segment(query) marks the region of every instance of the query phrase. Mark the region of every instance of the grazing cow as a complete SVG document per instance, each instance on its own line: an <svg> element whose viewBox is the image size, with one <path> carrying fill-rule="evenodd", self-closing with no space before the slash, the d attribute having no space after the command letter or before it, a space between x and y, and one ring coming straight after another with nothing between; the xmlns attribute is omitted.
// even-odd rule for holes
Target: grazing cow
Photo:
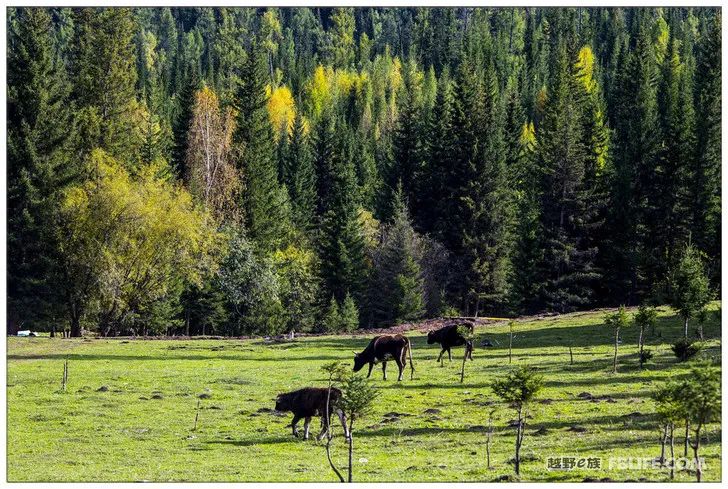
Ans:
<svg viewBox="0 0 728 489"><path fill-rule="evenodd" d="M403 373L407 363L407 357L409 357L412 380L414 373L414 368L412 360L411 347L409 339L402 335L398 334L394 335L384 335L378 336L371 340L369 344L362 353L355 352L353 372L358 372L365 364L369 363L368 379L371 374L374 363L382 362L383 377L386 381L386 369L387 361L392 359L396 362L399 369L398 381L402 380Z"/></svg>
<svg viewBox="0 0 728 489"><path fill-rule="evenodd" d="M472 335L475 326L471 323L459 323L445 326L437 330L428 332L427 343L430 344L439 343L442 349L437 361L441 363L444 352L447 352L449 360L451 361L451 348L454 346L460 346L465 345L466 351L466 357L472 360L472 354L473 346L472 341L465 338L458 329L460 327L466 327Z"/></svg>
<svg viewBox="0 0 728 489"><path fill-rule="evenodd" d="M292 429L294 436L298 437L297 422L304 417L304 441L309 438L309 426L312 416L321 416L322 430L316 440L320 440L328 432L331 413L335 412L340 419L346 437L349 437L345 416L342 410L337 406L342 394L338 388L331 388L330 398L327 388L320 388L308 387L291 392L277 395L275 410L283 412L288 411L293 412ZM328 417L326 413L327 396L329 404Z"/></svg>

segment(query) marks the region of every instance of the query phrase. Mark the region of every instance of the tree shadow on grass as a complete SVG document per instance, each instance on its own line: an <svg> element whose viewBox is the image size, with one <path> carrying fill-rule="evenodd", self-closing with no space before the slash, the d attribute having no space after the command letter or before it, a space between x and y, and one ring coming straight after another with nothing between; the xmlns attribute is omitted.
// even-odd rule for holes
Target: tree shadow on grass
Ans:
<svg viewBox="0 0 728 489"><path fill-rule="evenodd" d="M420 427L414 428L407 428L388 427L377 429L363 429L354 431L354 441L358 438L388 437L399 436L418 436L439 435L447 433L453 434L466 433L473 433L473 429L465 428ZM323 442L317 442L314 434L308 441L290 436L280 436L268 438L236 440L213 440L204 442L207 444L229 445L239 447L246 447L258 445L267 445L287 443L309 443L323 446Z"/></svg>
<svg viewBox="0 0 728 489"><path fill-rule="evenodd" d="M217 356L209 355L133 355L111 354L77 354L49 353L47 354L10 354L5 357L9 360L58 360L93 361L99 360L130 361L157 361L161 360L170 361L215 361L219 360L238 361L279 362L285 360L286 362L295 361L336 360L343 360L340 356L326 355L320 355L302 356L282 358L283 357L263 357L252 355L248 356L232 355Z"/></svg>

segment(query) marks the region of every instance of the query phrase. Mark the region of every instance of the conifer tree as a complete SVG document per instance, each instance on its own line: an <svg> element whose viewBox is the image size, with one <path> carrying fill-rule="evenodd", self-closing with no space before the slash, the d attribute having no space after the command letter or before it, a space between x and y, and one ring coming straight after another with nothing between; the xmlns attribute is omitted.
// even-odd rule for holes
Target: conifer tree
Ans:
<svg viewBox="0 0 728 489"><path fill-rule="evenodd" d="M679 250L688 240L690 229L689 198L689 186L694 166L695 144L695 120L692 102L693 96L692 81L680 56L678 39L673 38L663 58L662 81L658 96L661 107L662 131L664 142L661 149L659 162L654 172L653 184L660 192L656 192L651 214L654 224L653 245L647 253L651 254L654 263L656 282L663 282L670 266L675 263Z"/></svg>
<svg viewBox="0 0 728 489"><path fill-rule="evenodd" d="M443 208L449 217L443 237L450 250L461 257L465 272L460 298L465 312L477 315L483 307L502 307L507 293L510 269L511 233L513 211L512 200L508 187L503 130L504 126L502 106L493 64L489 60L481 78L476 70L467 63L460 64L458 73L454 125L457 143L449 170L444 182L446 195Z"/></svg>
<svg viewBox="0 0 728 489"><path fill-rule="evenodd" d="M720 265L721 188L720 184L721 166L721 19L721 13L717 10L710 21L708 33L700 40L697 49L696 90L697 135L697 150L696 165L693 174L692 191L693 221L692 234L695 244L709 255L715 262L710 264L711 280L718 281Z"/></svg>
<svg viewBox="0 0 728 489"><path fill-rule="evenodd" d="M613 239L609 257L611 276L608 280L613 284L617 300L629 304L634 302L646 283L650 283L645 271L644 248L650 245L650 224L647 211L653 202L654 194L650 195L652 187L652 171L658 165L659 150L662 139L657 102L657 77L655 59L647 26L643 21L638 24L638 31L633 50L624 52L620 61L619 77L616 81L615 136L614 172L607 227Z"/></svg>
<svg viewBox="0 0 728 489"><path fill-rule="evenodd" d="M132 10L128 8L80 8L74 20L76 27L75 49L72 65L72 78L75 84L73 94L79 108L88 110L98 122L98 136L90 149L101 147L112 155L132 165L137 163L141 141L139 131L134 122L138 108L135 89L137 77L134 37L135 25Z"/></svg>
<svg viewBox="0 0 728 489"><path fill-rule="evenodd" d="M237 114L237 122L233 140L236 147L239 169L242 173L244 184L242 202L250 238L263 250L272 250L284 244L290 232L290 207L285 189L279 184L272 127L267 110L267 99L265 89L266 76L265 59L262 51L254 41L243 69L242 78L235 102Z"/></svg>
<svg viewBox="0 0 728 489"><path fill-rule="evenodd" d="M540 232L543 251L539 264L542 300L550 309L565 312L587 304L592 295L591 282L597 278L593 265L595 250L588 248L586 239L588 214L587 190L584 184L587 153L578 99L574 95L578 89L565 44L561 43L558 48L555 70L548 93L543 119L539 128L537 157L541 175Z"/></svg>
<svg viewBox="0 0 728 489"><path fill-rule="evenodd" d="M185 79L182 83L182 89L176 96L177 101L174 120L173 129L174 144L172 154L173 162L178 178L182 178L186 172L185 162L188 143L188 136L193 114L196 93L200 88L200 82L194 70L189 70L186 75Z"/></svg>
<svg viewBox="0 0 728 489"><path fill-rule="evenodd" d="M420 318L424 312L424 285L420 263L423 251L422 240L414 230L409 216L402 186L398 185L392 198L392 217L382 232L381 243L373 253L372 261L373 265L368 294L370 322L374 324L391 324Z"/></svg>
<svg viewBox="0 0 728 489"><path fill-rule="evenodd" d="M80 169L70 157L69 144L74 138L74 125L69 98L69 88L62 60L56 55L51 20L48 10L37 8L24 8L15 10L15 20L9 27L7 123L7 141L8 269L8 316L11 324L19 320L36 320L61 316L56 307L59 302L54 284L58 277L57 237L55 231L55 212L63 189L77 178Z"/></svg>
<svg viewBox="0 0 728 489"><path fill-rule="evenodd" d="M359 206L356 196L356 176L352 164L340 158L341 150L339 147L331 163L332 167L330 196L326 210L323 215L318 242L322 276L325 293L324 297L334 296L338 302L342 302L346 294L350 293L357 302L361 301L365 277L367 272L364 251L364 240L361 222L359 218Z"/></svg>
<svg viewBox="0 0 728 489"><path fill-rule="evenodd" d="M284 161L283 180L289 192L291 203L293 219L297 226L304 231L310 231L315 223L316 199L316 174L308 136L302 115L298 112L295 117Z"/></svg>
<svg viewBox="0 0 728 489"><path fill-rule="evenodd" d="M454 116L454 97L453 85L449 74L449 70L445 69L438 82L437 92L433 115L429 122L427 153L428 153L423 170L424 175L420 198L419 225L423 232L435 233L440 237L445 228L444 220L448 217L441 208L445 194L443 186L444 180L449 169L456 142L454 132L453 120Z"/></svg>

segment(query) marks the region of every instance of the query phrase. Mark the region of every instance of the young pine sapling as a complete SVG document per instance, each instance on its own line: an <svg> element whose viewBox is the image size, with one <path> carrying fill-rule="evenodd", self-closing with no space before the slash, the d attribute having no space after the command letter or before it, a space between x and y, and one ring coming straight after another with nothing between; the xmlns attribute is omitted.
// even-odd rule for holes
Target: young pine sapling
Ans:
<svg viewBox="0 0 728 489"><path fill-rule="evenodd" d="M615 337L614 345L613 373L617 373L617 362L619 338L620 330L629 326L629 320L624 306L620 306L617 312L609 314L605 317L605 324L610 327L613 328Z"/></svg>
<svg viewBox="0 0 728 489"><path fill-rule="evenodd" d="M527 410L530 403L543 387L543 377L535 373L533 369L525 366L521 366L512 370L506 377L494 381L492 385L493 390L501 399L515 408L517 413L517 418L514 465L516 475L520 475L520 455L525 429Z"/></svg>

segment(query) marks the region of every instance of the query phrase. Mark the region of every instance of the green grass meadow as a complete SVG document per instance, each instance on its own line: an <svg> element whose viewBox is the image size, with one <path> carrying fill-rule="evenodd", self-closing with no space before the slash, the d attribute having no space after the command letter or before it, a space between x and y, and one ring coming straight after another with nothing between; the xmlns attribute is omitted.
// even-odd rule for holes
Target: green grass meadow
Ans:
<svg viewBox="0 0 728 489"><path fill-rule="evenodd" d="M337 481L328 465L322 442L292 438L288 425L292 417L258 410L273 407L276 394L307 386L326 386L321 366L337 359L352 365L353 350L364 349L370 335L305 337L290 343L268 344L260 340L160 340L7 338L7 464L8 481ZM613 332L603 325L604 310L516 322L512 364L530 364L545 376L545 388L531 408L523 447L522 481L641 480L668 481L667 469L628 470L608 467L610 457L658 457L659 433L650 394L669 378L686 375L691 363L677 363L668 345L682 334L680 321L669 308L662 307L657 330L646 339L654 357L644 370L638 369L636 327L623 331L618 374L612 374ZM495 398L489 383L509 370L507 323L478 327L474 361L467 363L465 383L458 382L462 348L456 349L453 361L441 368L436 363L439 347L427 345L424 332L411 332L416 379L396 382L396 365L390 363L387 382L381 379L381 368L375 367L371 377L380 394L371 413L355 424L355 482L413 481L492 481L511 474L515 428L507 426L515 412ZM713 423L705 432L703 452L707 466L703 480L721 480L721 425ZM720 304L715 302L705 330L707 347L700 356L720 359ZM548 457L601 457L602 469L547 470ZM343 470L348 455L339 425L333 447L334 457ZM487 469L485 424L492 410L495 429L491 444L492 469ZM64 359L69 360L69 379L66 392L60 391ZM694 481L694 473L678 472L676 481ZM496 347L481 348L483 338L490 339ZM676 451L682 455L682 435L677 440ZM570 365L569 344L573 347L574 365ZM314 435L319 429L318 420L311 423ZM198 401L197 429L193 431Z"/></svg>

